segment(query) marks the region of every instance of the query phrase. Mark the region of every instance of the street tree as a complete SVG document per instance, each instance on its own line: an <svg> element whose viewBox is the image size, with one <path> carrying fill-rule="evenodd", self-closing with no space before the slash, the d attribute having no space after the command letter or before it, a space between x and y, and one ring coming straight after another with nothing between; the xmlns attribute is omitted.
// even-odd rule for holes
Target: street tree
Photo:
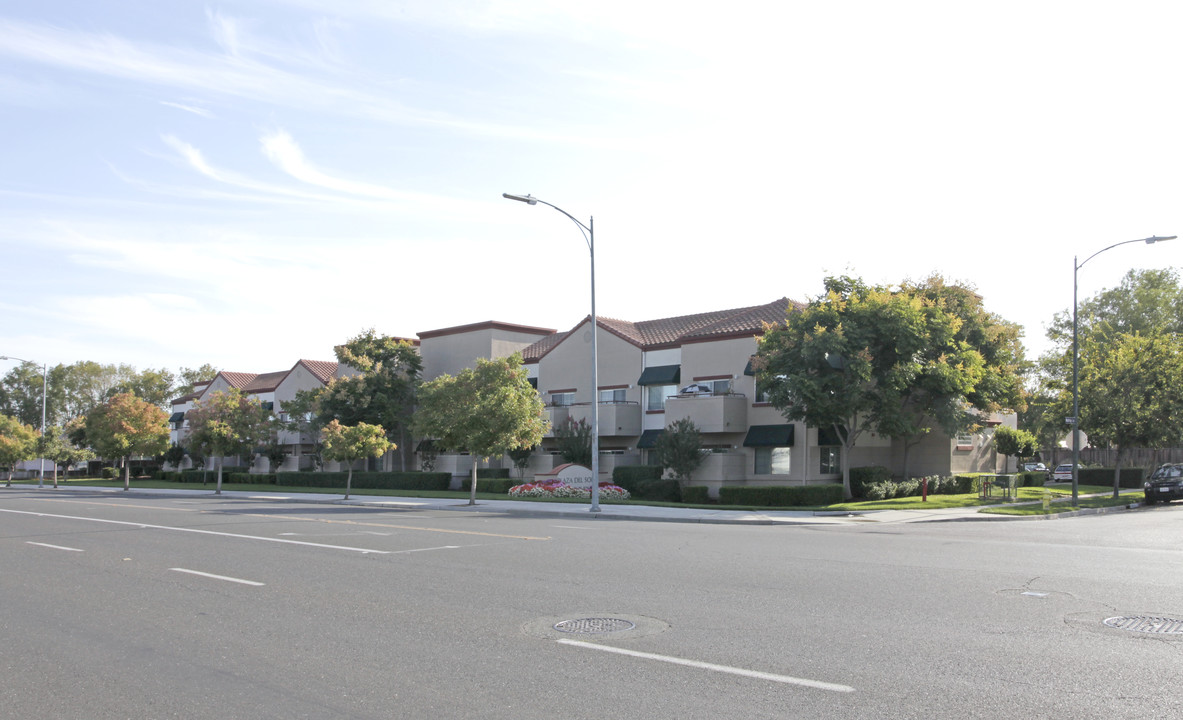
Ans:
<svg viewBox="0 0 1183 720"><path fill-rule="evenodd" d="M188 440L192 449L205 456L217 458L216 495L221 493L224 457L237 457L253 455L254 449L268 442L276 428L271 412L262 406L258 398L246 395L236 389L211 393L206 397L196 401L186 415L190 428Z"/></svg>
<svg viewBox="0 0 1183 720"><path fill-rule="evenodd" d="M337 361L361 373L334 379L325 387L318 401L320 413L324 422L335 418L347 426L363 422L385 428L389 439L399 448L400 469L406 471L408 434L422 371L422 359L412 343L395 337L380 335L370 328L336 349Z"/></svg>
<svg viewBox="0 0 1183 720"><path fill-rule="evenodd" d="M1113 483L1113 498L1118 498L1123 459L1128 450L1135 447L1157 448L1178 446L1183 439L1183 415L1179 410L1183 405L1183 338L1176 335L1123 334L1104 339L1092 338L1082 346L1080 386L1080 426L1093 445L1109 445L1117 451Z"/></svg>
<svg viewBox="0 0 1183 720"><path fill-rule="evenodd" d="M349 499L354 461L365 458L379 457L394 447L386 437L384 429L379 426L362 423L352 426L345 426L336 420L332 420L325 426L323 433L324 455L326 459L344 462L347 466L347 480L344 498Z"/></svg>
<svg viewBox="0 0 1183 720"><path fill-rule="evenodd" d="M703 456L699 430L689 418L682 418L667 426L657 439L655 446L655 451L662 468L671 470L678 480L689 480L692 472L702 464Z"/></svg>
<svg viewBox="0 0 1183 720"><path fill-rule="evenodd" d="M55 392L55 387L48 383L52 376L43 376L43 366L23 361L8 371L0 382L0 412L17 418L21 423L34 427L41 427L43 400L44 395L52 398ZM56 416L55 404L51 400L45 404L46 423L54 423Z"/></svg>
<svg viewBox="0 0 1183 720"><path fill-rule="evenodd" d="M910 450L935 428L950 437L975 427L983 413L1023 408L1023 371L1026 365L1019 326L986 311L980 296L967 287L947 283L940 275L934 275L921 282L905 282L894 293L917 303L921 320L919 349L911 358L899 357L893 373L895 383L879 386L885 391L873 418L877 432L900 441L903 449L903 474L909 476Z"/></svg>
<svg viewBox="0 0 1183 720"><path fill-rule="evenodd" d="M993 441L995 449L998 453L1008 457L1014 457L1018 460L1033 456L1038 448L1038 438L1032 433L1024 430L1011 428L1000 424L994 431Z"/></svg>
<svg viewBox="0 0 1183 720"><path fill-rule="evenodd" d="M760 340L757 356L753 364L761 388L766 390L771 404L790 420L833 431L841 445L841 463L845 498L850 499L850 453L861 435L873 426L874 417L892 418L885 410L890 402L899 407L900 399L916 376L913 359L924 350L927 337L919 302L880 286L871 286L851 277L830 277L825 280L826 292L801 309L790 308L785 324L769 328Z"/></svg>
<svg viewBox="0 0 1183 720"><path fill-rule="evenodd" d="M168 416L160 407L127 393L118 393L86 415L86 437L91 446L100 457L122 460L125 491L130 489L130 458L138 456L153 456L163 453L169 444Z"/></svg>
<svg viewBox="0 0 1183 720"><path fill-rule="evenodd" d="M53 481L53 487L58 488L58 476L57 467L63 467L68 476L69 471L76 465L93 457L93 453L86 447L74 444L66 430L59 426L49 426L39 441L38 455L54 462Z"/></svg>
<svg viewBox="0 0 1183 720"><path fill-rule="evenodd" d="M300 446L307 444L312 446L311 457L316 468L320 468L323 462L322 453L323 448L321 431L329 419L322 412L318 402L325 388L317 388L309 390L297 390L293 398L283 403L283 410L286 417L283 423L287 431L298 436Z"/></svg>
<svg viewBox="0 0 1183 720"><path fill-rule="evenodd" d="M9 470L5 487L11 487L11 482L17 463L34 458L37 446L38 433L30 426L21 422L15 417L5 414L0 414L0 467Z"/></svg>
<svg viewBox="0 0 1183 720"><path fill-rule="evenodd" d="M468 452L472 457L470 506L475 504L478 459L505 454L514 449L539 445L547 428L544 404L529 381L519 353L509 357L490 360L478 359L476 367L464 370L455 376L443 375L421 386L413 425L417 434L434 439L438 446L446 450Z"/></svg>

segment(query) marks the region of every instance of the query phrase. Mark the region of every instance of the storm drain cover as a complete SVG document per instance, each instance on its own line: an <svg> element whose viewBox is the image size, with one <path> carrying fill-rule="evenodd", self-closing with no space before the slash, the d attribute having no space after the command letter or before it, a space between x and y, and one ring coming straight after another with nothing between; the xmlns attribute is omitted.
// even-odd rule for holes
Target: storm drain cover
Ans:
<svg viewBox="0 0 1183 720"><path fill-rule="evenodd" d="M1160 634L1183 634L1183 620L1171 618L1143 616L1120 616L1106 619L1102 622L1108 627L1136 632Z"/></svg>
<svg viewBox="0 0 1183 720"><path fill-rule="evenodd" d="M634 629L636 625L628 620L616 618L595 617L567 620L558 623L553 626L555 630L568 633L593 634L616 632Z"/></svg>

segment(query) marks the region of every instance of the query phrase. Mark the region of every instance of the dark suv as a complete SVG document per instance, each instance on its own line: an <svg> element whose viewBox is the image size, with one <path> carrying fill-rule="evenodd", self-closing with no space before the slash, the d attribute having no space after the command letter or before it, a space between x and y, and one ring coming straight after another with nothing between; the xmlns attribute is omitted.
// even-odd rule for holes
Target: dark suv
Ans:
<svg viewBox="0 0 1183 720"><path fill-rule="evenodd" d="M1145 503L1151 505L1159 501L1170 502L1171 500L1183 498L1183 464L1177 463L1173 464L1164 464L1157 469L1144 484Z"/></svg>

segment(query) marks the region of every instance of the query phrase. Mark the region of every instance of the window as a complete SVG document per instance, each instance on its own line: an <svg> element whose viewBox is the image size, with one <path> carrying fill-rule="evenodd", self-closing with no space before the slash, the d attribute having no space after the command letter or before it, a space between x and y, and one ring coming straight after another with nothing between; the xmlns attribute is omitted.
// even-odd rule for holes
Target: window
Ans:
<svg viewBox="0 0 1183 720"><path fill-rule="evenodd" d="M836 474L841 473L840 456L840 447L836 446L820 446L819 451L820 460L819 471L822 474Z"/></svg>
<svg viewBox="0 0 1183 720"><path fill-rule="evenodd" d="M600 403L617 404L625 402L625 398L626 388L615 388L617 389L600 390Z"/></svg>
<svg viewBox="0 0 1183 720"><path fill-rule="evenodd" d="M550 396L552 406L569 406L573 404L574 398L574 392L562 392L558 393L552 393Z"/></svg>
<svg viewBox="0 0 1183 720"><path fill-rule="evenodd" d="M652 411L665 410L666 399L676 394L678 389L676 385L652 385L647 387L647 400L646 409Z"/></svg>
<svg viewBox="0 0 1183 720"><path fill-rule="evenodd" d="M732 380L730 379L723 379L719 380L707 381L704 383L699 383L710 386L714 395L725 395L730 393Z"/></svg>
<svg viewBox="0 0 1183 720"><path fill-rule="evenodd" d="M755 447L755 463L754 472L759 475L766 474L790 474L791 447Z"/></svg>
<svg viewBox="0 0 1183 720"><path fill-rule="evenodd" d="M974 436L967 433L958 433L956 440L957 448L970 448L974 447Z"/></svg>

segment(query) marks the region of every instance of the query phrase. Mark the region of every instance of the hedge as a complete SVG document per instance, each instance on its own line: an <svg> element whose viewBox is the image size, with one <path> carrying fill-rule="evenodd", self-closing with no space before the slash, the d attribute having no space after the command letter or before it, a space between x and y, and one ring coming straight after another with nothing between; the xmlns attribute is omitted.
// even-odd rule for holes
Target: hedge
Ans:
<svg viewBox="0 0 1183 720"><path fill-rule="evenodd" d="M706 486L689 486L681 489L682 502L689 504L696 504L700 505L709 504L713 501L709 498L709 488Z"/></svg>
<svg viewBox="0 0 1183 720"><path fill-rule="evenodd" d="M521 479L513 479L498 477L485 478L480 475L478 469L478 479L477 488L478 492L483 492L501 494L508 494L509 488L522 484ZM471 477L466 475L463 479L461 485L461 490L467 492L471 492Z"/></svg>
<svg viewBox="0 0 1183 720"><path fill-rule="evenodd" d="M849 471L851 491L853 496L859 498L867 497L868 488L877 484L891 481L891 474L888 468L881 466L866 466L864 467L852 467Z"/></svg>
<svg viewBox="0 0 1183 720"><path fill-rule="evenodd" d="M740 486L736 487L726 486L719 488L720 504L775 507L802 506L822 506L842 502L844 493L842 484L826 484L822 485L787 486Z"/></svg>
<svg viewBox="0 0 1183 720"><path fill-rule="evenodd" d="M679 482L674 479L662 479L663 467L642 465L640 466L618 466L613 469L613 483L627 490L633 499L669 502L682 502L683 494Z"/></svg>
<svg viewBox="0 0 1183 720"><path fill-rule="evenodd" d="M447 472L426 472L354 471L351 485L353 489L417 490L448 490L451 480L451 474ZM277 484L282 486L301 487L344 488L348 472L292 472L276 472Z"/></svg>
<svg viewBox="0 0 1183 720"><path fill-rule="evenodd" d="M1112 486L1115 468L1093 467L1088 468L1078 467L1078 484L1089 485ZM1119 488L1142 488L1144 480L1149 474L1145 468L1137 467L1123 467L1120 475Z"/></svg>
<svg viewBox="0 0 1183 720"><path fill-rule="evenodd" d="M486 479L508 479L510 476L510 468L478 468L477 473L479 488L479 480Z"/></svg>

